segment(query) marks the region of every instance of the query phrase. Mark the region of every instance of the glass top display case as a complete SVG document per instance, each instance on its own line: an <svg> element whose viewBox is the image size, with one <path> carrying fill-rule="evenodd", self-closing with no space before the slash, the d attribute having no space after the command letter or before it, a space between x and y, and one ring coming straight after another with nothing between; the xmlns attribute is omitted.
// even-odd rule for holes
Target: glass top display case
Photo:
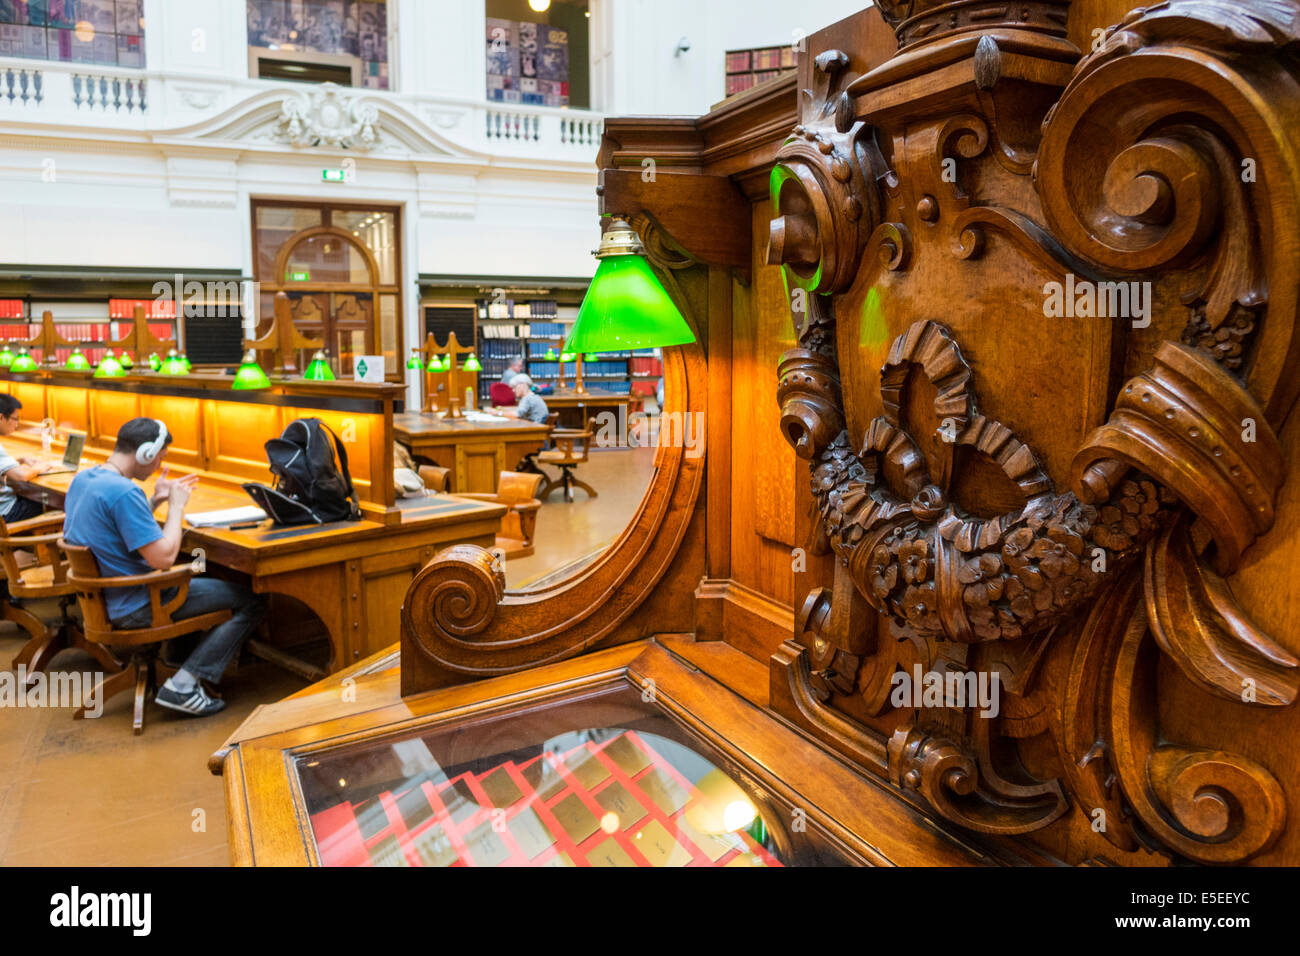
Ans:
<svg viewBox="0 0 1300 956"><path fill-rule="evenodd" d="M892 864L917 847L949 854L955 863L979 862L969 849L884 796L876 786L698 668L759 668L738 651L667 639L638 642L513 675L400 697L397 652L383 653L287 699L254 712L209 764L226 782L232 858L236 864L354 866L753 866ZM885 829L868 841L844 821L858 813Z"/></svg>
<svg viewBox="0 0 1300 956"><path fill-rule="evenodd" d="M293 759L317 855L323 865L432 866L778 866L794 862L845 862L812 833L790 834L779 815L757 808L767 800L748 792L717 763L724 759L678 728L627 686L551 704L502 713L481 721L318 754L309 752Z"/></svg>

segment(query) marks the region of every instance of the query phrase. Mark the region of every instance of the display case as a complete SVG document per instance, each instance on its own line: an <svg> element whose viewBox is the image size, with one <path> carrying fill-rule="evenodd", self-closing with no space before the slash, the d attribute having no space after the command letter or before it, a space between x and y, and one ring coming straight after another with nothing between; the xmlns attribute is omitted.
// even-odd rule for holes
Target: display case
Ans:
<svg viewBox="0 0 1300 956"><path fill-rule="evenodd" d="M712 666L748 666L744 656L677 637L620 647L519 675L399 698L396 652L383 653L275 705L258 709L213 758L212 769L225 774L233 861L237 864L355 866L755 866L888 864L928 846L954 863L975 863L981 855L881 801L888 840L864 840L852 824L873 802L847 797L862 786L861 778L825 754L801 745L795 733L703 673L685 655L711 657Z"/></svg>

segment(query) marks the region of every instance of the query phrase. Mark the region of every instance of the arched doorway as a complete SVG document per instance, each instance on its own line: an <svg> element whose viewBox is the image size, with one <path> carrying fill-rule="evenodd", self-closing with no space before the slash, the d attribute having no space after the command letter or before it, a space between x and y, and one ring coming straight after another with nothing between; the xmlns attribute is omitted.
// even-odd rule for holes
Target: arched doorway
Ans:
<svg viewBox="0 0 1300 956"><path fill-rule="evenodd" d="M387 379L401 382L403 349L400 270L396 238L397 210L384 210L367 213L359 209L301 204L286 205L266 203L255 206L255 274L261 284L263 307L260 333L269 328L273 298L281 290L291 298L294 323L303 334L326 342L335 374L347 380L353 376L356 356L384 355ZM300 369L311 356L299 356ZM289 233L285 226L299 226Z"/></svg>

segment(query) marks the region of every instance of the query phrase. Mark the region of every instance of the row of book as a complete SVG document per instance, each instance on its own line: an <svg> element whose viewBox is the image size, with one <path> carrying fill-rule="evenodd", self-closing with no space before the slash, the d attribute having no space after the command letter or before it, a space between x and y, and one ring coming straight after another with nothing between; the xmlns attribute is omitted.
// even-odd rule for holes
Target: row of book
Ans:
<svg viewBox="0 0 1300 956"><path fill-rule="evenodd" d="M566 334L567 330L563 325L548 323L534 323L522 325L483 325L479 327L479 337L487 339L512 339L516 340L547 337L558 338ZM557 328L562 331L554 332L537 330Z"/></svg>
<svg viewBox="0 0 1300 956"><path fill-rule="evenodd" d="M55 321L56 332L67 340L75 342L86 342L109 343L130 332L130 327L123 322L105 323L72 323ZM40 332L40 323L0 324L0 340L9 341L19 341L28 339ZM155 337L166 340L173 339L176 332L172 323L149 322L148 329Z"/></svg>
<svg viewBox="0 0 1300 956"><path fill-rule="evenodd" d="M726 73L740 73L752 71L777 70L793 68L797 66L797 49L792 45L726 52Z"/></svg>
<svg viewBox="0 0 1300 956"><path fill-rule="evenodd" d="M516 301L512 299L501 299L481 302L478 305L479 318L492 319L555 318L558 314L558 303L553 300L536 300Z"/></svg>
<svg viewBox="0 0 1300 956"><path fill-rule="evenodd" d="M762 83L780 76L791 71L779 70L772 70L752 73L730 74L726 77L726 96L731 96L754 87Z"/></svg>

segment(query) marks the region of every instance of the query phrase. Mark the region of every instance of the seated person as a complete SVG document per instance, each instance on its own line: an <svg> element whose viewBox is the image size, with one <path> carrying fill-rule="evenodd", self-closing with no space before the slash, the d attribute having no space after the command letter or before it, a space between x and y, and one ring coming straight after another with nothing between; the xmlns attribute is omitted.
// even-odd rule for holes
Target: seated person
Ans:
<svg viewBox="0 0 1300 956"><path fill-rule="evenodd" d="M168 468L162 468L151 500L135 482L149 477L159 466L172 439L163 421L136 417L120 427L113 452L104 464L78 473L66 494L64 536L70 543L90 547L103 576L129 576L170 569L176 561L182 540L182 517L198 476L168 479ZM266 611L267 599L242 586L214 578L196 577L190 583L186 599L173 615L175 621L230 607L234 616L205 634L177 672L158 690L154 701L164 707L194 716L206 716L224 709L224 701L208 696L200 680L218 684L228 663ZM149 627L152 620L147 587L106 589L105 600L113 626L123 629ZM165 500L168 504L166 520L161 530L152 511ZM176 587L163 591L164 602L176 596Z"/></svg>
<svg viewBox="0 0 1300 956"><path fill-rule="evenodd" d="M498 414L508 417L526 420L545 425L549 412L545 401L532 390L532 379L523 373L514 377L510 383L518 402L517 407L499 409Z"/></svg>
<svg viewBox="0 0 1300 956"><path fill-rule="evenodd" d="M38 502L17 496L9 484L10 481L27 481L43 472L48 466L39 460L27 457L15 459L0 447L0 517L6 522L16 522L39 516L43 511L43 506ZM9 436L20 427L21 421L18 413L23 405L10 394L0 394L0 436Z"/></svg>
<svg viewBox="0 0 1300 956"><path fill-rule="evenodd" d="M508 366L503 373L500 380L502 384L510 385L515 377L523 373L524 367L524 361L522 357L515 356L510 362Z"/></svg>

